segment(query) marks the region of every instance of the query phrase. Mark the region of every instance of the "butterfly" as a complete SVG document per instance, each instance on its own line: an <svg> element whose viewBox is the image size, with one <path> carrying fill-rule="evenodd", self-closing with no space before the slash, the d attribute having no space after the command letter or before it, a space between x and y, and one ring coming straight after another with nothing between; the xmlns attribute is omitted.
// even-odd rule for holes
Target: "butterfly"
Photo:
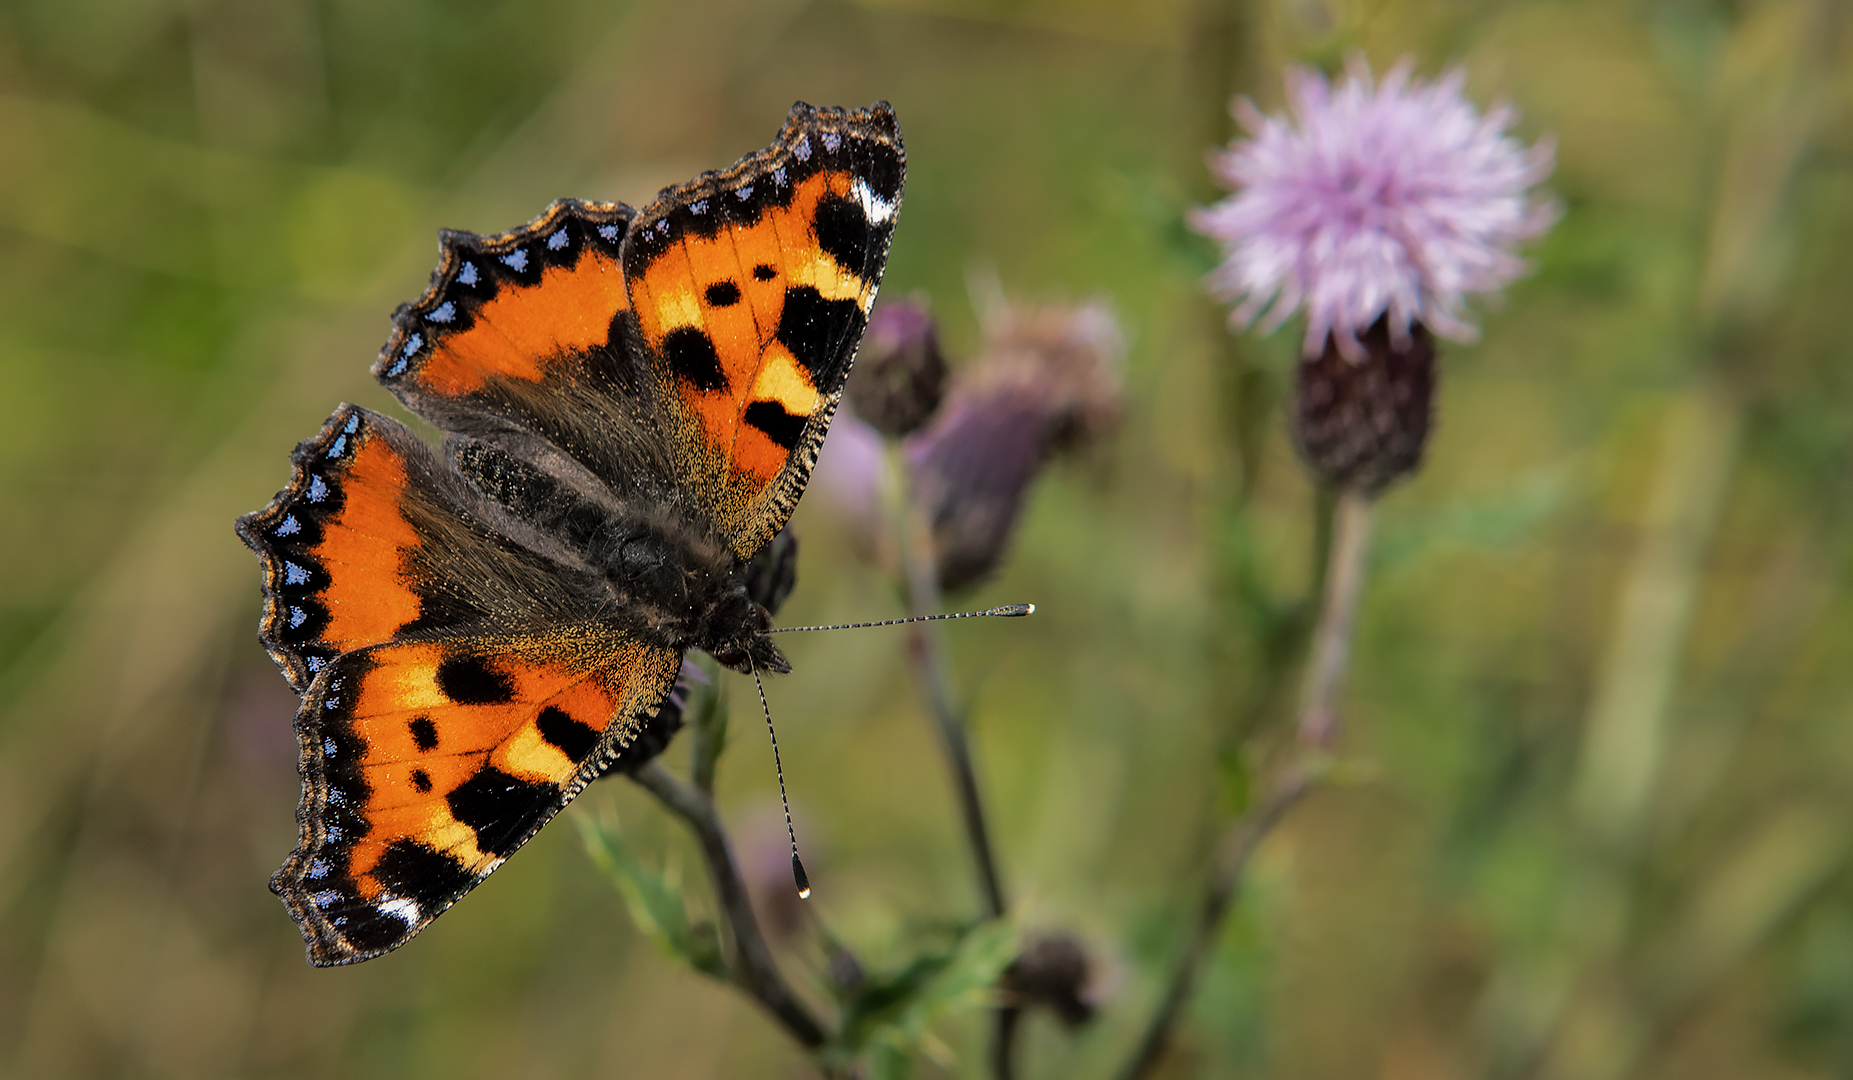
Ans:
<svg viewBox="0 0 1853 1080"><path fill-rule="evenodd" d="M271 880L319 967L361 961L398 948L478 884L600 774L659 748L673 728L673 692L686 650L699 649L738 671L789 671L747 586L748 567L785 524L804 488L841 395L883 273L904 185L904 150L894 112L885 101L854 112L796 104L771 146L661 193L645 208L562 199L529 224L498 236L443 231L440 262L423 297L400 308L372 373L409 409L445 433L437 452L394 419L345 403L293 453L289 486L236 527L262 563L265 598L259 638L302 699L295 720L303 785L298 846Z"/></svg>

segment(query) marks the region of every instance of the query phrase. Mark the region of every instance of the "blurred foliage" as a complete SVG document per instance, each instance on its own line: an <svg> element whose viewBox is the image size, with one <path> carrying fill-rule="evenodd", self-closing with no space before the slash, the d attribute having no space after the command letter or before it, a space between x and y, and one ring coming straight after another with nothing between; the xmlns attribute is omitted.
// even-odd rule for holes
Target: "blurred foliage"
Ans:
<svg viewBox="0 0 1853 1080"><path fill-rule="evenodd" d="M850 1061L867 1052L876 1080L898 1080L910 1074L914 1061L924 1058L948 1068L955 1062L951 1050L934 1036L932 1027L945 1017L991 1003L995 996L993 985L1016 954L1018 942L1014 929L1005 923L986 922L961 930L937 948L925 948L898 969L868 977L845 994L841 1056Z"/></svg>
<svg viewBox="0 0 1853 1080"><path fill-rule="evenodd" d="M724 972L719 939L712 921L691 921L685 904L683 878L676 863L667 865L660 871L649 870L624 837L613 814L601 819L587 813L574 818L593 864L612 882L622 897L633 924L668 955L705 974L721 978Z"/></svg>
<svg viewBox="0 0 1853 1080"><path fill-rule="evenodd" d="M0 7L0 655L0 1073L34 1077L802 1075L809 1064L746 1000L651 946L566 826L555 826L405 950L349 970L313 971L265 881L295 837L293 699L254 641L257 574L229 525L286 480L288 450L343 399L397 411L365 374L395 306L423 287L440 226L499 231L565 194L631 201L767 143L790 102L894 102L908 137L909 185L886 288L931 296L954 355L972 351L967 267L988 260L1014 296L1109 296L1131 335L1125 425L1113 448L1037 487L1005 571L976 602L1036 601L1034 620L972 620L947 635L973 711L974 739L1018 927L1073 927L1102 959L1101 1018L1078 1035L1032 1016L1022 1055L1026 1076L1107 1076L1135 1036L1192 907L1207 848L1291 702L1325 516L1286 445L1278 409L1296 336L1234 337L1197 289L1207 250L1179 227L1185 206L1211 196L1200 155L1230 134L1229 92L1278 109L1282 64L1413 55L1425 74L1459 61L1476 98L1514 102L1524 136L1556 138L1564 222L1531 253L1538 271L1483 314L1483 342L1445 350L1438 429L1424 471L1385 497L1348 697L1346 754L1376 766L1311 798L1266 845L1186 1023L1167 1075L1303 1077L1829 1077L1853 1073L1853 589L1853 340L1845 330L1853 235L1853 29L1833 0L1169 0L779 0L696 5L555 0L15 0ZM793 641L794 675L769 685L820 914L880 979L914 981L896 1049L925 1077L983 1061L984 1020L965 1006L1008 946L987 926L944 944L945 967L907 975L928 927L963 924L977 908L947 786L893 635L872 631ZM894 592L815 496L797 514L805 546L790 624L892 615ZM649 912L678 890L647 866L699 866L683 833L627 782L610 781L570 816L594 823L606 803ZM767 751L743 713L715 787L748 871L776 795ZM779 959L820 1000L826 961L792 938ZM786 882L782 830L764 830L772 868Z"/></svg>

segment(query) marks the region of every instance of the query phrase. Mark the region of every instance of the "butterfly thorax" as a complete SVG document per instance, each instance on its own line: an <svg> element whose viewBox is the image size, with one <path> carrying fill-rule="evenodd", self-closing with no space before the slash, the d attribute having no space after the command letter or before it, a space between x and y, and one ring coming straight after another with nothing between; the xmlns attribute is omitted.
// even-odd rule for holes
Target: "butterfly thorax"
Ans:
<svg viewBox="0 0 1853 1080"><path fill-rule="evenodd" d="M514 539L578 572L569 576L583 582L575 604L666 649L701 648L729 667L746 673L754 669L789 672L789 664L766 635L770 616L749 594L747 566L726 541L667 499L622 498L581 464L546 443L531 440L508 447L484 440L454 437L446 445L451 462L474 489L508 515L503 525Z"/></svg>
<svg viewBox="0 0 1853 1080"><path fill-rule="evenodd" d="M711 653L721 664L744 673L757 669L785 673L791 666L769 638L770 615L749 593L747 567L725 544L689 526L673 522L615 519L586 553L601 579L609 602L633 628L675 649L698 648Z"/></svg>

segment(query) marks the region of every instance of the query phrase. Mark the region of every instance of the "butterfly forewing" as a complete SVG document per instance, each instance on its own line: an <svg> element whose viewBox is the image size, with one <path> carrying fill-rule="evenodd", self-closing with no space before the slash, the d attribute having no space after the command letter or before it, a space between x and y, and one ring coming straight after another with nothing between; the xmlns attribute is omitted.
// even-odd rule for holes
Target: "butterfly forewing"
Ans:
<svg viewBox="0 0 1853 1080"><path fill-rule="evenodd" d="M729 169L668 190L640 214L624 250L624 267L636 325L667 405L675 411L676 455L681 472L701 480L684 488L742 558L749 558L782 526L806 480L837 402L879 285L902 191L903 153L892 110L882 105L856 113L796 107L776 143Z"/></svg>
<svg viewBox="0 0 1853 1080"><path fill-rule="evenodd" d="M491 438L538 438L584 465L609 491L633 497L656 497L676 483L668 463L654 448L665 440L664 418L641 390L645 376L628 323L628 301L620 265L622 246L635 212L625 205L561 200L524 227L492 237L447 230L441 238L442 259L423 297L396 313L393 333L374 365L374 375L408 407L446 431Z"/></svg>

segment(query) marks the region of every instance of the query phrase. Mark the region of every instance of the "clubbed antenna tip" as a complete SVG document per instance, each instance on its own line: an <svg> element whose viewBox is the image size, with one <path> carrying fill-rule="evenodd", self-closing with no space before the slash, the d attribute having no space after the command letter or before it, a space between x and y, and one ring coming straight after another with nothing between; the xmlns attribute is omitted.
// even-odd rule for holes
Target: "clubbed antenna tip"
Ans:
<svg viewBox="0 0 1853 1080"><path fill-rule="evenodd" d="M765 717L772 748L782 807L791 847L794 878L800 899L808 899L811 891L807 875L800 860L791 813L782 771L775 731L764 689L756 665L752 669Z"/></svg>

